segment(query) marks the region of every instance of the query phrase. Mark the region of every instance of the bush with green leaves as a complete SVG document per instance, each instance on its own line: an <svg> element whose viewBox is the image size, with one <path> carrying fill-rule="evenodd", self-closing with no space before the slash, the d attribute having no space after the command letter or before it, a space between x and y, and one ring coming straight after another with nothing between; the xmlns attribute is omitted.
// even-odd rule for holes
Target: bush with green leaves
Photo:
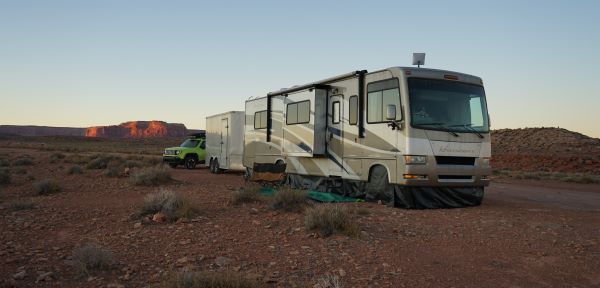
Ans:
<svg viewBox="0 0 600 288"><path fill-rule="evenodd" d="M61 191L61 187L55 182L51 180L41 180L34 183L33 184L34 190L37 195L47 195L55 193Z"/></svg>
<svg viewBox="0 0 600 288"><path fill-rule="evenodd" d="M347 208L339 204L319 204L305 210L305 228L308 230L316 230L326 237L334 233L342 233L351 236L359 236L359 230L357 224L353 220Z"/></svg>
<svg viewBox="0 0 600 288"><path fill-rule="evenodd" d="M298 211L305 207L308 203L307 192L302 190L291 189L285 188L285 189L277 191L274 195L271 203L271 207L278 210L284 210L290 212L294 211Z"/></svg>
<svg viewBox="0 0 600 288"><path fill-rule="evenodd" d="M155 186L162 184L168 183L172 181L171 174L171 170L163 166L156 166L152 167L148 167L140 169L137 169L131 174L130 179L134 185Z"/></svg>
<svg viewBox="0 0 600 288"><path fill-rule="evenodd" d="M104 270L108 270L113 267L115 262L111 252L96 244L89 243L75 249L72 254L72 258L71 263L80 277L90 275L94 271Z"/></svg>

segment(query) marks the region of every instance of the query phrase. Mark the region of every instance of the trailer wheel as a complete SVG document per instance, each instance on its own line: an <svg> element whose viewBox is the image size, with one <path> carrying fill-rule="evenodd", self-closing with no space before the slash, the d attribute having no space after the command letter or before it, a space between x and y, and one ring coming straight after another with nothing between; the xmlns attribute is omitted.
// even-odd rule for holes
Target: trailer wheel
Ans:
<svg viewBox="0 0 600 288"><path fill-rule="evenodd" d="M187 156L189 157L186 157L184 161L185 161L185 167L188 169L194 169L197 163L196 159L192 156Z"/></svg>
<svg viewBox="0 0 600 288"><path fill-rule="evenodd" d="M388 174L386 169L382 166L378 166L372 167L369 176L369 180L366 184L365 190L366 194L366 199L371 201L384 200L385 198L385 194L389 186Z"/></svg>
<svg viewBox="0 0 600 288"><path fill-rule="evenodd" d="M215 158L212 162L212 167L211 172L215 174L219 174L221 171L220 166L219 168L219 163L217 158Z"/></svg>

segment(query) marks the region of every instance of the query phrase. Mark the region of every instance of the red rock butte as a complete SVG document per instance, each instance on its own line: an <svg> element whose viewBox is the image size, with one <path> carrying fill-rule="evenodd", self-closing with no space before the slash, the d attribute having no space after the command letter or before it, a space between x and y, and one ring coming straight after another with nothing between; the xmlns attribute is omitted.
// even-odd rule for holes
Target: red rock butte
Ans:
<svg viewBox="0 0 600 288"><path fill-rule="evenodd" d="M88 137L124 138L138 138L161 137L182 137L186 135L188 131L184 124L172 123L168 123L161 121L133 121L129 122L126 122L119 125L101 126L90 127L86 129L85 136Z"/></svg>

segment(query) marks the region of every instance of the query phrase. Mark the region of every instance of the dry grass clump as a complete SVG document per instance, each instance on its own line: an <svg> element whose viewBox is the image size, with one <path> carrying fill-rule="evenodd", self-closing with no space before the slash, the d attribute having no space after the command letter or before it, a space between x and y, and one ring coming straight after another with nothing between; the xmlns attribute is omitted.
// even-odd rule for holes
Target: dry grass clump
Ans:
<svg viewBox="0 0 600 288"><path fill-rule="evenodd" d="M77 165L73 165L67 169L67 174L71 175L76 174L83 174L83 170L81 166Z"/></svg>
<svg viewBox="0 0 600 288"><path fill-rule="evenodd" d="M154 186L172 181L171 174L170 170L164 166L157 166L151 167L144 168L134 171L131 175L131 180L134 185Z"/></svg>
<svg viewBox="0 0 600 288"><path fill-rule="evenodd" d="M263 198L260 194L260 189L263 188L259 185L251 183L247 185L236 190L232 191L232 201L231 199L233 205L238 205L244 203L258 202Z"/></svg>
<svg viewBox="0 0 600 288"><path fill-rule="evenodd" d="M33 160L31 158L27 157L23 157L14 161L13 165L16 166L26 166L33 165Z"/></svg>
<svg viewBox="0 0 600 288"><path fill-rule="evenodd" d="M107 168L109 163L112 162L122 162L123 160L120 156L110 155L94 155L96 156L92 156L92 159L86 166L87 169L105 169Z"/></svg>
<svg viewBox="0 0 600 288"><path fill-rule="evenodd" d="M0 185L5 184L7 184L11 183L11 178L10 173L8 169L0 169Z"/></svg>
<svg viewBox="0 0 600 288"><path fill-rule="evenodd" d="M4 158L0 158L0 167L6 167L10 166L10 162L6 159Z"/></svg>
<svg viewBox="0 0 600 288"><path fill-rule="evenodd" d="M126 162L125 160L124 166L130 169L136 168L140 168L144 167L144 163L141 162L137 160L127 160Z"/></svg>
<svg viewBox="0 0 600 288"><path fill-rule="evenodd" d="M10 202L9 206L12 211L19 211L26 210L30 210L35 208L35 204L28 200L18 199L11 202Z"/></svg>
<svg viewBox="0 0 600 288"><path fill-rule="evenodd" d="M61 188L56 182L49 180L41 180L34 183L33 184L34 190L37 195L47 195L58 192L62 189Z"/></svg>
<svg viewBox="0 0 600 288"><path fill-rule="evenodd" d="M182 218L191 218L194 214L194 210L189 200L174 192L166 190L162 190L158 192L146 195L143 205L140 212L141 215L153 215L158 213L162 213L168 221L173 221Z"/></svg>
<svg viewBox="0 0 600 288"><path fill-rule="evenodd" d="M53 153L50 157L50 163L54 163L60 160L65 159L66 155L62 153L56 152L58 153Z"/></svg>
<svg viewBox="0 0 600 288"><path fill-rule="evenodd" d="M261 283L252 279L245 278L242 274L230 272L223 272L219 273L215 272L208 272L204 271L200 272L191 271L187 271L169 275L160 285L161 288L251 288L266 287Z"/></svg>
<svg viewBox="0 0 600 288"><path fill-rule="evenodd" d="M299 211L307 205L307 194L304 190L288 189L284 189L276 192L275 193L272 200L271 207L278 210L284 210L290 212L295 211Z"/></svg>
<svg viewBox="0 0 600 288"><path fill-rule="evenodd" d="M307 230L317 230L325 237L332 235L334 233L342 233L351 236L358 236L359 230L357 224L353 222L351 215L346 207L341 205L331 205L321 204L307 209L305 213L305 226Z"/></svg>
<svg viewBox="0 0 600 288"><path fill-rule="evenodd" d="M118 160L111 160L106 166L106 168L103 173L103 175L110 177L117 177L120 175L124 168L122 166L122 162Z"/></svg>
<svg viewBox="0 0 600 288"><path fill-rule="evenodd" d="M74 250L72 254L72 260L71 264L76 270L80 276L89 275L94 271L107 270L111 268L114 264L112 253L109 251L96 244L88 243Z"/></svg>
<svg viewBox="0 0 600 288"><path fill-rule="evenodd" d="M341 282L339 277L334 275L325 275L317 280L317 283L312 287L317 288L342 288L343 286Z"/></svg>
<svg viewBox="0 0 600 288"><path fill-rule="evenodd" d="M89 162L89 159L86 157L79 154L71 154L67 156L66 156L64 160L65 163L77 164L81 165L85 164Z"/></svg>

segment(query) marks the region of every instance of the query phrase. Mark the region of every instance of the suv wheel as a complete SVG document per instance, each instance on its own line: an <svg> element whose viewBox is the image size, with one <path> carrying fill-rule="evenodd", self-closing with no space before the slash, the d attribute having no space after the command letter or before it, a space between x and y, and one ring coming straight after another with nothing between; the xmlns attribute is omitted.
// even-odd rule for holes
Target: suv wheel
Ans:
<svg viewBox="0 0 600 288"><path fill-rule="evenodd" d="M195 158L190 156L185 158L185 167L188 169L194 169L196 165L197 162Z"/></svg>

